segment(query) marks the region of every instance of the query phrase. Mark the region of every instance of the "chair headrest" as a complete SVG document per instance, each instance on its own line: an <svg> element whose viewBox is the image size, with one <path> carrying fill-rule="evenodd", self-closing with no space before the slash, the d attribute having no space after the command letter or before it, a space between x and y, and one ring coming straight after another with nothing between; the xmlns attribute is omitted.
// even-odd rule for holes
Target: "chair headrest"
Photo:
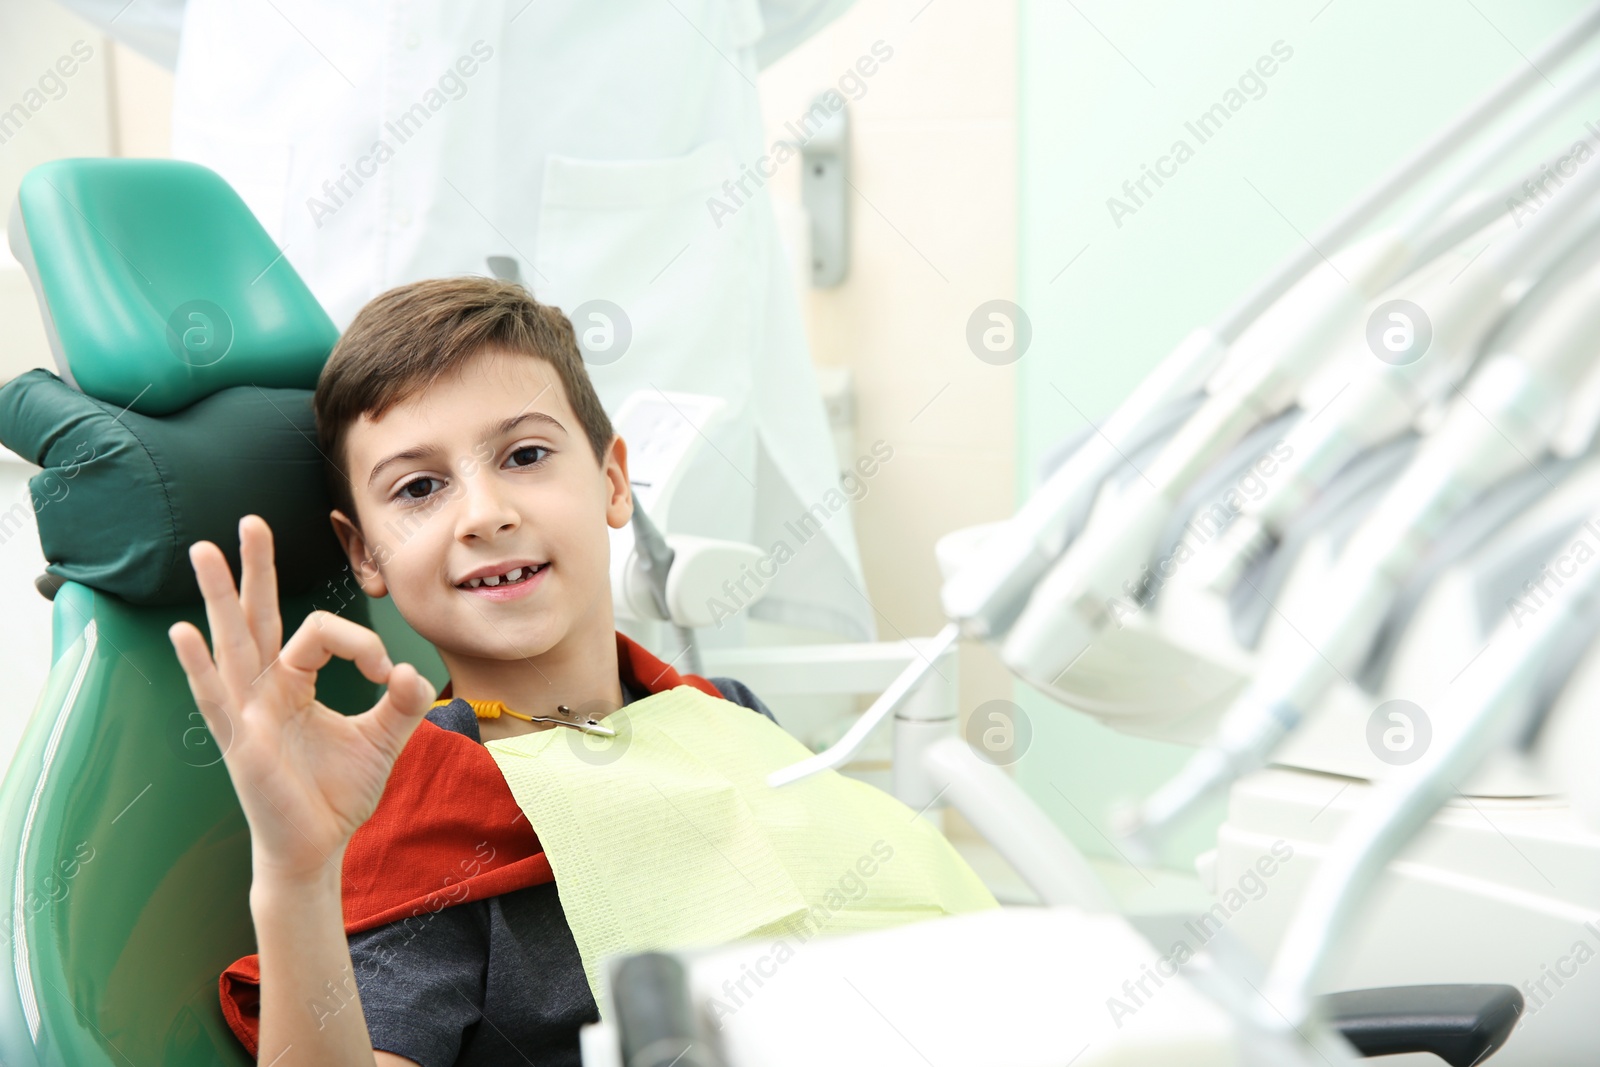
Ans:
<svg viewBox="0 0 1600 1067"><path fill-rule="evenodd" d="M311 403L315 383L339 334L323 309L232 187L210 169L184 161L86 158L45 162L24 175L7 229L12 250L31 277L60 374L33 369L0 386L0 443L45 468L28 483L48 569L39 589L50 597L62 581L75 581L140 605L197 604L201 599L186 549L198 539L215 541L239 575L237 521L245 513L259 513L273 528L280 592L290 594L337 585L345 560L333 534ZM0 515L0 537L17 519Z"/></svg>
<svg viewBox="0 0 1600 1067"><path fill-rule="evenodd" d="M169 414L229 386L313 389L339 331L238 194L213 170L184 160L71 158L36 165L23 178L7 224L11 250L32 279L60 377L89 396L153 417Z"/></svg>

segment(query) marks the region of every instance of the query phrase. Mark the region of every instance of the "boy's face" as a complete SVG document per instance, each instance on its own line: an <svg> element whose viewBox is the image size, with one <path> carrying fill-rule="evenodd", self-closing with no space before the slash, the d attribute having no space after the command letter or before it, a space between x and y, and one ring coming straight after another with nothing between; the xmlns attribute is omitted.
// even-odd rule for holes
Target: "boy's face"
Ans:
<svg viewBox="0 0 1600 1067"><path fill-rule="evenodd" d="M621 528L633 513L624 442L616 435L600 468L552 366L538 358L486 349L450 375L373 420L365 415L348 429L344 453L361 532L338 510L331 512L336 531L364 591L372 597L392 596L399 612L420 635L434 644L451 670L455 659L518 660L543 653L576 632L605 642L613 639L607 527ZM466 589L460 583L487 567L499 572L535 562L546 567L517 584ZM507 430L498 425L514 418L522 420Z"/></svg>

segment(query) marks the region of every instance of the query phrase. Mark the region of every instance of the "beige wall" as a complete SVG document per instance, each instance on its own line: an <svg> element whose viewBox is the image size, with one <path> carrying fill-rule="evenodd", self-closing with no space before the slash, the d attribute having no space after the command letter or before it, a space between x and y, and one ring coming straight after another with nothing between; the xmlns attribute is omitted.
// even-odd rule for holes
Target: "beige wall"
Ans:
<svg viewBox="0 0 1600 1067"><path fill-rule="evenodd" d="M56 4L34 4L0 15L0 72L4 72L0 110L8 116L0 128L0 231L3 227L22 175L40 162L65 156L106 154L111 142L111 52L96 30ZM4 244L0 241L0 321L5 322L5 342L0 345L0 381L36 366L54 367L32 288ZM36 107L26 96L31 90L43 104L19 122L15 104ZM64 79L55 65L65 59L72 74ZM57 78L56 84L38 88L41 78ZM88 58L79 63L86 47Z"/></svg>
<svg viewBox="0 0 1600 1067"><path fill-rule="evenodd" d="M851 368L857 394L857 439L888 441L896 452L857 507L857 527L865 573L883 639L931 635L943 625L933 542L954 529L1007 517L1015 507L1015 369L981 362L966 346L966 322L976 306L993 298L1016 299L1016 22L1015 5L859 0L849 12L764 72L759 82L770 141L786 136L784 123L797 117L880 39L894 50L848 107L852 123L852 264L847 282L834 290L803 290L802 302L817 363ZM961 649L962 715L986 700L1012 697L1011 677L989 651L967 644ZM779 205L799 200L799 161L791 159L768 184ZM966 830L952 814L948 828L953 836Z"/></svg>
<svg viewBox="0 0 1600 1067"><path fill-rule="evenodd" d="M116 90L113 97L114 133L116 140L112 154L123 156L164 158L170 156L170 143L172 96L172 73L128 48L118 45L113 48L111 62Z"/></svg>
<svg viewBox="0 0 1600 1067"><path fill-rule="evenodd" d="M88 60L75 63L59 98L52 98L0 144L0 232L23 173L41 162L61 157L110 155L164 157L170 155L171 74L140 55L101 36L97 29L57 4L42 3L29 6L26 17L8 15L0 45L0 70L11 75L5 90L18 93L32 86L80 41L91 51ZM0 382L35 366L55 369L31 286L0 240L0 315L7 324L6 343L0 347ZM17 101L9 98L0 104L2 110Z"/></svg>

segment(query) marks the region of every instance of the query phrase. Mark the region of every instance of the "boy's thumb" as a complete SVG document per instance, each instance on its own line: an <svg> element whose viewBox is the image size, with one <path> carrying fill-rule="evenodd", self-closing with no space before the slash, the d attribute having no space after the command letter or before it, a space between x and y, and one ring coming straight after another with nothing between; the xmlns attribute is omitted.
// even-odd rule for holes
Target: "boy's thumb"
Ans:
<svg viewBox="0 0 1600 1067"><path fill-rule="evenodd" d="M385 692L373 709L378 719L402 747L431 707L435 698L432 684L410 663L400 663L391 670Z"/></svg>
<svg viewBox="0 0 1600 1067"><path fill-rule="evenodd" d="M436 691L427 678L410 663L400 664L414 676L405 685L413 703L408 702L404 710L419 718L429 711L435 699Z"/></svg>

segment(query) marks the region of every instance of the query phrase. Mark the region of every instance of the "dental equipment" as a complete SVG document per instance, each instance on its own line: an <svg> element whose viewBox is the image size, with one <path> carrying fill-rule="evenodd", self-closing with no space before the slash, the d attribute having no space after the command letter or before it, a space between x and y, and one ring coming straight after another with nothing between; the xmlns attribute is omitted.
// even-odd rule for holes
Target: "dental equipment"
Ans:
<svg viewBox="0 0 1600 1067"><path fill-rule="evenodd" d="M1600 330L1600 266L1591 265L1578 279L1551 295L1541 314L1529 317L1500 341L1456 400L1370 518L1358 529L1324 585L1333 602L1303 638L1303 648L1266 667L1223 718L1216 742L1198 753L1135 811L1119 815L1120 828L1136 850L1148 850L1181 815L1264 762L1320 696L1366 652L1403 578L1448 525L1480 492L1545 450L1559 425L1566 394L1584 375L1593 361L1593 339Z"/></svg>
<svg viewBox="0 0 1600 1067"><path fill-rule="evenodd" d="M615 618L636 623L666 622L684 649L690 673L702 673L702 652L693 629L720 624L728 612L716 610L731 583L759 564L764 554L753 544L668 531L676 499L694 460L710 444L708 434L728 419L726 400L711 395L642 390L629 395L612 419L614 428L629 444L629 479L635 509L628 525L610 530L610 564ZM746 608L766 594L768 585L760 583L741 605Z"/></svg>
<svg viewBox="0 0 1600 1067"><path fill-rule="evenodd" d="M1021 677L1046 692L1110 623L1106 605L1118 597L1123 581L1151 557L1159 532L1188 487L1253 426L1288 407L1334 345L1359 332L1368 303L1417 266L1415 248L1436 218L1509 151L1600 82L1600 59L1597 55L1566 86L1539 104L1527 121L1497 133L1395 229L1385 230L1334 256L1305 285L1267 310L1238 340L1206 385L1207 399L1127 493L1095 510L1080 536L1047 573L1001 645L1001 658ZM1560 204L1560 218L1546 218L1556 207L1548 204L1516 247L1474 272L1451 303L1479 329L1504 307L1502 292L1549 242L1567 235L1562 222L1585 201L1574 195ZM1589 188L1597 179L1587 174L1580 180Z"/></svg>
<svg viewBox="0 0 1600 1067"><path fill-rule="evenodd" d="M638 548L638 572L646 578L648 589L656 610L661 618L669 621L687 653L690 673L703 674L704 669L699 647L694 638L693 631L674 618L667 594L669 576L676 552L649 517L641 502L635 501L632 519L636 544Z"/></svg>
<svg viewBox="0 0 1600 1067"><path fill-rule="evenodd" d="M1443 734L1409 773L1382 782L1324 855L1315 880L1297 910L1268 977L1264 997L1282 1014L1260 1020L1263 1025L1301 1026L1311 1018L1316 1004L1311 990L1325 977L1336 948L1346 940L1361 908L1368 902L1387 865L1425 826L1491 752L1513 738L1531 706L1530 697L1560 632L1577 621L1600 586L1600 567L1590 567L1576 574L1553 609L1537 613L1529 622L1509 616L1495 629L1483 654L1462 672L1459 685L1452 685L1449 713L1434 716ZM1600 529L1600 513L1594 513L1583 524L1590 532Z"/></svg>
<svg viewBox="0 0 1600 1067"><path fill-rule="evenodd" d="M1477 359L1482 338L1493 322L1556 281L1551 260L1589 242L1600 227L1600 204L1594 195L1600 181L1588 173L1548 206L1559 218L1540 217L1541 226L1513 232L1509 244L1485 261L1486 268L1470 262L1459 274L1488 271L1489 277L1511 279L1487 296L1478 285L1456 286L1457 276L1406 281L1385 294L1384 304L1400 298L1420 307L1431 322L1432 344L1413 358L1388 362L1363 351L1351 364L1349 376L1336 394L1290 432L1287 441L1293 454L1263 497L1247 502L1205 563L1197 566L1202 582L1219 593L1238 582L1240 574L1274 543L1284 523L1317 496L1336 473L1358 453L1400 433L1427 406L1434 403L1463 377Z"/></svg>
<svg viewBox="0 0 1600 1067"><path fill-rule="evenodd" d="M1307 863L1267 899L1251 905L1228 925L1257 960L1272 962L1297 923L1299 905L1323 877L1323 860L1384 784L1418 769L1418 757L1448 743L1462 716L1461 691L1477 685L1494 630L1510 614L1527 623L1572 589L1571 576L1600 559L1600 539L1581 525L1600 498L1600 451L1574 460L1539 460L1539 470L1524 467L1473 502L1407 579L1359 671L1336 683L1272 755L1270 764L1232 785L1214 847L1194 861L1202 882L1215 896L1236 883L1269 843L1282 837ZM1538 985L1554 972L1542 969L1581 939L1597 944L1595 887L1600 884L1600 820L1584 824L1578 792L1592 787L1598 670L1586 689L1569 643L1600 631L1599 597L1554 636L1560 646L1542 653L1532 715L1552 719L1563 708L1581 727L1561 739L1574 774L1565 774L1510 745L1494 750L1476 771L1454 779L1458 791L1392 861L1326 967L1318 989L1460 982L1509 984L1524 991L1528 1006L1500 1060L1510 1067L1579 1062L1600 1031L1592 1007L1600 993L1600 973L1587 968L1553 998ZM1319 499L1318 513L1296 517L1285 544L1267 558L1276 567L1287 550L1300 555L1293 579L1279 590L1273 630L1250 658L1259 665L1297 638L1290 626L1319 613L1322 584L1359 519L1324 511ZM1195 625L1175 602L1151 614L1162 631ZM1250 980L1265 991L1266 967ZM1600 667L1600 655L1589 652L1587 667ZM1370 501L1359 501L1354 510L1371 514Z"/></svg>
<svg viewBox="0 0 1600 1067"><path fill-rule="evenodd" d="M1530 57L1387 174L1305 245L1289 255L1260 283L1211 325L1194 329L1024 505L985 539L983 549L944 582L940 599L950 623L935 640L945 647L959 637L994 639L1009 632L1041 579L1081 530L1100 483L1124 461L1125 452L1163 431L1161 416L1204 384L1249 327L1280 302L1294 305L1287 318L1333 286L1319 249L1342 245L1539 82L1544 68L1564 61L1600 29L1600 3L1578 16ZM911 666L860 718L851 732L824 753L768 779L775 786L845 762L878 724L891 714L931 666L932 658ZM1437 232L1418 235L1419 247L1433 248Z"/></svg>

